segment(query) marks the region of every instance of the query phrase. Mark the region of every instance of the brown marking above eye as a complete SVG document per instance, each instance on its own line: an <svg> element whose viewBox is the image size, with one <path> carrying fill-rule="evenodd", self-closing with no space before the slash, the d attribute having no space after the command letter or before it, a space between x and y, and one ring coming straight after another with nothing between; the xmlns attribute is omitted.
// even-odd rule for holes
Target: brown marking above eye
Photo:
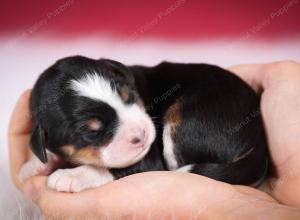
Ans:
<svg viewBox="0 0 300 220"><path fill-rule="evenodd" d="M120 92L120 95L123 101L125 102L129 100L129 91L127 87L123 87Z"/></svg>
<svg viewBox="0 0 300 220"><path fill-rule="evenodd" d="M88 128L92 131L99 131L102 127L103 125L100 119L96 118L92 118L88 120L87 123Z"/></svg>

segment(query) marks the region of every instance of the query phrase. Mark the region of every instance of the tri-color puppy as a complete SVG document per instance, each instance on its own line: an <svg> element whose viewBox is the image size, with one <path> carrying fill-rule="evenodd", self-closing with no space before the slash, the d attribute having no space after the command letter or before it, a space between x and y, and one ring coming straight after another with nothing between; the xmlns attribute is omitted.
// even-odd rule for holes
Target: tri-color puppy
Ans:
<svg viewBox="0 0 300 220"><path fill-rule="evenodd" d="M87 188L98 186L133 173L155 170L172 170L196 173L229 183L250 185L262 179L267 171L268 152L262 120L259 111L259 98L251 88L235 75L219 67L205 64L181 64L164 62L154 67L126 66L116 61L105 59L95 60L80 56L62 58L41 74L32 91L30 106L33 126L31 140L31 149L35 155L22 168L19 177L23 180L35 174L49 174L48 186L60 191L77 192ZM59 162L66 162L63 169L54 170Z"/></svg>

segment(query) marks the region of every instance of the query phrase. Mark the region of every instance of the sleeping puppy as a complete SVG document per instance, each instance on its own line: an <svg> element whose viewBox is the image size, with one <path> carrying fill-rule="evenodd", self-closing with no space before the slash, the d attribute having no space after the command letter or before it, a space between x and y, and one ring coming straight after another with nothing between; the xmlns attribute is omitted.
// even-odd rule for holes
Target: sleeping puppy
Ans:
<svg viewBox="0 0 300 220"><path fill-rule="evenodd" d="M30 145L34 155L20 170L20 179L24 180L34 175L49 175L48 186L59 191L78 192L88 188L99 186L124 176L139 172L159 170L171 170L195 173L233 184L251 185L263 179L268 169L268 154L266 140L261 117L259 113L259 98L249 86L236 76L225 70L215 66L204 64L180 64L164 62L154 67L126 66L116 61L105 59L95 60L80 56L62 58L41 74L33 89L30 101L30 108L33 124ZM58 165L63 163L63 169L55 170Z"/></svg>

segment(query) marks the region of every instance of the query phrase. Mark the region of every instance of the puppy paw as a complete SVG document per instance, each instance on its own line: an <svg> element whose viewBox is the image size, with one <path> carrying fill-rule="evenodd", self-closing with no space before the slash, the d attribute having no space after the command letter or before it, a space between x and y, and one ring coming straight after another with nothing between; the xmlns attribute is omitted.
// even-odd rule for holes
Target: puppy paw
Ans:
<svg viewBox="0 0 300 220"><path fill-rule="evenodd" d="M49 176L48 181L48 187L49 187L58 191L67 192L79 192L85 189L96 187L107 183L113 180L112 174L106 169L100 168L95 168L90 166L84 165L86 166L82 166L70 169L61 169L57 170Z"/></svg>
<svg viewBox="0 0 300 220"><path fill-rule="evenodd" d="M48 157L48 162L45 164L40 161L36 156L32 156L29 161L28 161L22 166L20 171L19 174L19 180L23 182L24 181L29 178L33 176L40 175L46 176L48 175L54 170L58 163L58 160L55 155L49 154Z"/></svg>

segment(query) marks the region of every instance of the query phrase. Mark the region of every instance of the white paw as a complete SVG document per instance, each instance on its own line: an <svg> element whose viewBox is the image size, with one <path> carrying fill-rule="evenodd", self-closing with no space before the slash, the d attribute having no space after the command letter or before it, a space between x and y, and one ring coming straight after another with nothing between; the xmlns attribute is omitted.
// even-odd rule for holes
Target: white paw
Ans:
<svg viewBox="0 0 300 220"><path fill-rule="evenodd" d="M48 175L54 170L56 165L58 161L56 157L53 155L48 155L48 162L45 164L40 161L36 156L32 156L29 161L28 161L22 166L20 171L19 174L19 179L20 181L24 181L29 178L33 176L40 175L44 175L44 176Z"/></svg>
<svg viewBox="0 0 300 220"><path fill-rule="evenodd" d="M79 192L85 189L100 186L113 180L113 176L108 170L101 168L95 168L90 166L84 165L86 166L82 166L70 169L61 169L57 170L49 176L48 181L48 187L52 188L58 191L69 192Z"/></svg>

